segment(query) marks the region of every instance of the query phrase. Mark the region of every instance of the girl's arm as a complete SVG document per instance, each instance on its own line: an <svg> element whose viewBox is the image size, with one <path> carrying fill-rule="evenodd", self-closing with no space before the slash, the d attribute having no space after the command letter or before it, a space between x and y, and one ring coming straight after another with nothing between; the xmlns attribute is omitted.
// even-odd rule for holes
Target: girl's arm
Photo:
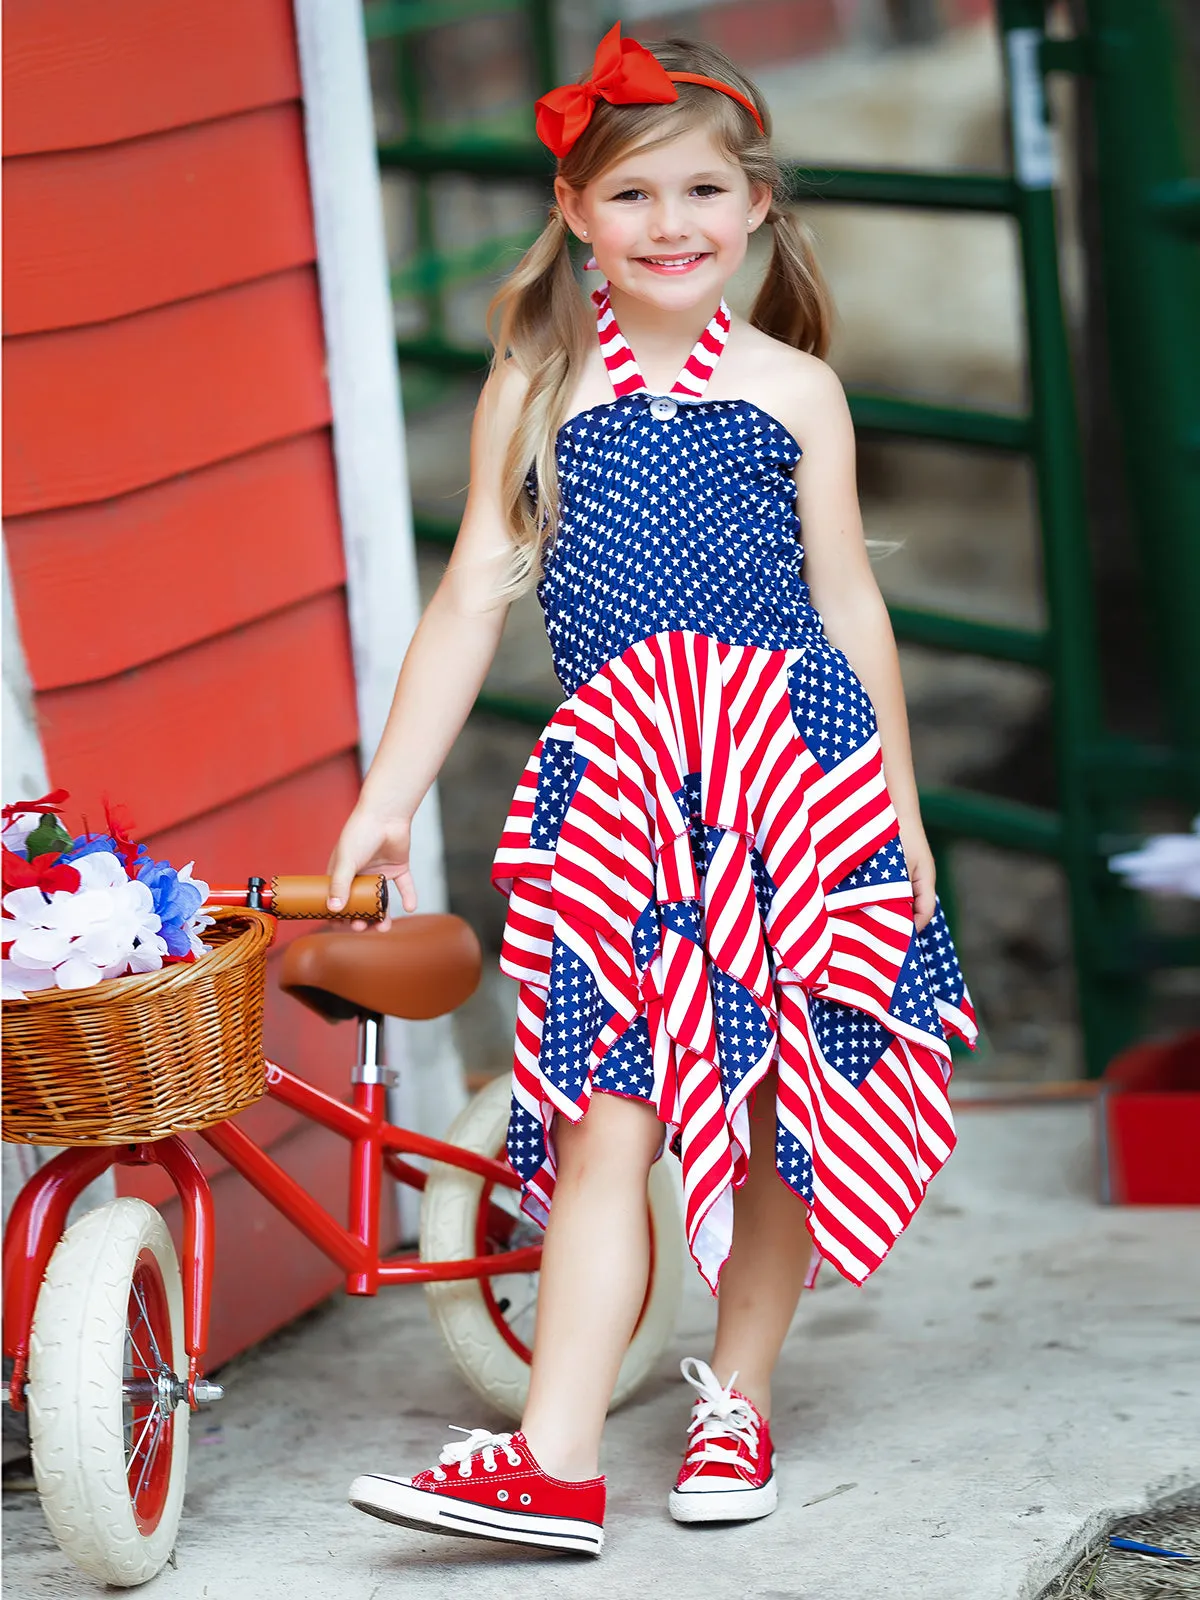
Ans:
<svg viewBox="0 0 1200 1600"><path fill-rule="evenodd" d="M510 363L494 372L482 392L472 429L470 491L450 563L420 621L407 650L387 722L358 799L330 859L330 910L340 910L356 872L380 872L395 880L405 911L416 910L417 898L409 866L411 822L469 714L498 647L509 603L500 593L508 575L512 549L500 493L502 463L524 393L525 379Z"/></svg>
<svg viewBox="0 0 1200 1600"><path fill-rule="evenodd" d="M856 487L854 431L844 393L832 369L809 357L803 368L803 456L796 473L798 506L806 555L805 575L829 640L844 653L865 688L875 710L881 740L886 782L898 819L914 897L914 919L919 930L927 924L935 909L935 870L921 820L898 656L887 610L868 560Z"/></svg>

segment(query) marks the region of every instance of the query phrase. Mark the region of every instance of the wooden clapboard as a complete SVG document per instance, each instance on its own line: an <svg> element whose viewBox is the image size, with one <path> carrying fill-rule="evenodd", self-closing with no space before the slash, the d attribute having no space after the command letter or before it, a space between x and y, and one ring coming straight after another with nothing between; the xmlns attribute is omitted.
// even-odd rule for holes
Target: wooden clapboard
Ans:
<svg viewBox="0 0 1200 1600"><path fill-rule="evenodd" d="M321 870L356 793L358 735L294 22L287 0L6 0L4 84L4 509L14 594L51 784L71 790L74 820L102 826L105 793L126 802L152 851L215 881L239 881L252 872ZM199 1143L218 1203L218 1266L211 1358L222 1361L330 1292L340 1275ZM346 1189L346 1147L271 1103L247 1113L245 1126L340 1216ZM328 1026L271 990L267 1049L324 1087L346 1093L353 1030ZM175 1226L177 1208L156 1171L122 1169L119 1190L160 1202Z"/></svg>

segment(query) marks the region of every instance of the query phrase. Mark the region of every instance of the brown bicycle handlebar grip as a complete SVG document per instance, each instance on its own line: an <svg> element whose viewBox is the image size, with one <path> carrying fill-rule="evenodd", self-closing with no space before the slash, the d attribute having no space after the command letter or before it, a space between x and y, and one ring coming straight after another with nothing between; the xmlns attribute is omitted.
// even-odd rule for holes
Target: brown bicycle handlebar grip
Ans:
<svg viewBox="0 0 1200 1600"><path fill-rule="evenodd" d="M272 902L269 909L276 918L283 920L307 919L345 921L357 920L379 922L388 914L387 880L382 876L355 876L345 906L340 912L330 912L326 903L331 881L327 875L289 875L275 877L270 880Z"/></svg>

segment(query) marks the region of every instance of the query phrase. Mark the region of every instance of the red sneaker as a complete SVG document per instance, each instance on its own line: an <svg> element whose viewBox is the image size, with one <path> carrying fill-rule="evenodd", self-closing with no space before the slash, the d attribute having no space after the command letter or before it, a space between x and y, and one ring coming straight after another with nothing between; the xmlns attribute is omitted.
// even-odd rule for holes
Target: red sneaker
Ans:
<svg viewBox="0 0 1200 1600"><path fill-rule="evenodd" d="M523 1435L454 1429L468 1437L450 1443L441 1452L438 1465L411 1478L372 1474L355 1479L348 1498L356 1508L390 1522L416 1529L598 1555L602 1547L605 1494L604 1477L580 1482L561 1481L542 1472Z"/></svg>
<svg viewBox="0 0 1200 1600"><path fill-rule="evenodd" d="M709 1367L702 1361L687 1357L681 1364L682 1375L697 1391L688 1432L688 1448L669 1502L670 1515L678 1522L741 1521L766 1516L777 1508L777 1486L774 1474L774 1454L768 1425L752 1402L733 1388L736 1372L727 1387L722 1387Z"/></svg>

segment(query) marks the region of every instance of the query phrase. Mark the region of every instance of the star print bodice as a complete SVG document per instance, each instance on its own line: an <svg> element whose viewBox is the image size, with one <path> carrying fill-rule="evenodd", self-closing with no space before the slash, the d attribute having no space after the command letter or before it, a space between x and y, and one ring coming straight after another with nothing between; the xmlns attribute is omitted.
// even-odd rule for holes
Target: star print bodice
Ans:
<svg viewBox="0 0 1200 1600"><path fill-rule="evenodd" d="M538 590L558 677L568 695L639 639L674 630L702 631L725 642L779 648L802 643L820 628L804 580L793 474L801 453L795 440L777 419L745 400L705 401L703 395L726 342L731 319L723 301L667 395L651 395L614 318L605 288L595 293L602 353L616 397L568 419L558 437L559 528Z"/></svg>
<svg viewBox="0 0 1200 1600"><path fill-rule="evenodd" d="M818 1252L859 1283L881 1262L954 1144L948 1101L949 1031L974 1037L972 1009L941 911L918 933L897 819L888 794L874 707L846 657L825 637L803 578L793 475L800 447L779 421L748 401L703 398L731 325L723 302L667 395L650 395L602 290L597 293L598 332L615 399L570 418L557 439L560 525L538 591L565 696L536 745L515 795L493 866L493 880L509 899L500 967L520 983L508 1149L530 1215L544 1222L555 1188L554 1117L581 1118L596 1091L644 1099L654 1108L682 1162L686 1234L696 1264L714 1289L732 1238L733 1195L748 1174L751 1095L773 1081L777 1171L802 1201Z"/></svg>
<svg viewBox="0 0 1200 1600"><path fill-rule="evenodd" d="M673 630L701 631L729 643L778 648L804 643L819 627L803 576L793 474L800 449L782 424L748 401L656 398L641 390L581 413L566 424L558 439L560 525L539 591L557 674L568 695L637 640Z"/></svg>

